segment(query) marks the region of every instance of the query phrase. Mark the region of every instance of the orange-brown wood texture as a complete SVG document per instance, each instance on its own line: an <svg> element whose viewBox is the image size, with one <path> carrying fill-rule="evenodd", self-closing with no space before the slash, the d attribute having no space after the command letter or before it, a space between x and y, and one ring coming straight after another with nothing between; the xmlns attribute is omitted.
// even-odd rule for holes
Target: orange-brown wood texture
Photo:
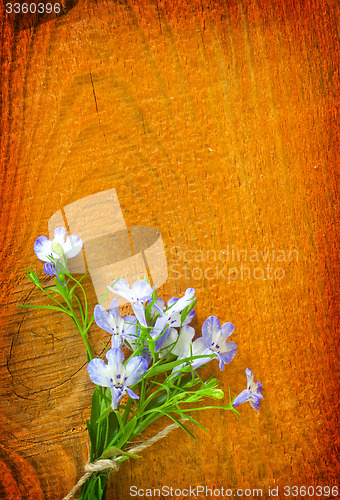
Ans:
<svg viewBox="0 0 340 500"><path fill-rule="evenodd" d="M158 291L165 299L182 294L189 285L196 288L199 300L194 324L198 335L204 319L211 314L235 324L234 340L238 346L237 358L220 373L216 361L202 368L202 375L216 374L225 392L235 395L245 387L245 367L251 368L263 385L264 398L259 412L243 404L239 423L229 411L202 412L198 417L208 432L190 425L195 441L178 429L143 453L143 459L127 461L110 481L108 499L129 500L132 484L144 489L166 485L182 489L200 484L213 489L262 488L262 498L271 498L268 488L279 487L279 498L284 498L284 486L336 486L339 478L339 315L337 302L339 289L339 203L337 179L339 156L339 4L334 0L161 0L83 1L66 6L62 16L40 20L2 15L1 95L2 99L1 189L0 498L61 499L81 476L89 451L84 420L89 417L92 384L87 377L85 349L71 322L53 311L19 310L17 304L43 302L23 273L26 266L36 267L45 284L49 282L34 254L33 243L40 234L48 234L48 219L66 205L98 192L115 188L127 227L150 226L160 230L166 253L169 277ZM97 354L104 336L94 324L89 338ZM90 277L86 283L92 307L97 303ZM149 437L167 424L164 419L145 433ZM209 498L201 493L189 498Z"/></svg>

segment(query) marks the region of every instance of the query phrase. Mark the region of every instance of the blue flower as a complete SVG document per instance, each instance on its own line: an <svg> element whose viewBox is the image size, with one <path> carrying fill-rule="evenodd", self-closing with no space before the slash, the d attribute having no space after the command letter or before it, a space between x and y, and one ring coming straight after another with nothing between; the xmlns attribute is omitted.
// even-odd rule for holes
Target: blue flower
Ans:
<svg viewBox="0 0 340 500"><path fill-rule="evenodd" d="M82 250L83 243L80 237L73 235L68 236L65 242L66 229L62 227L57 227L54 232L54 239L51 241L47 236L39 236L34 244L34 250L38 258L45 263L43 267L46 274L59 276L62 273L63 269L67 269L67 259L74 257ZM51 257L57 262L51 262L50 257Z"/></svg>
<svg viewBox="0 0 340 500"><path fill-rule="evenodd" d="M117 410L120 400L127 392L132 399L139 399L139 396L134 393L129 387L137 383L147 370L148 366L147 362L143 357L137 356L133 357L124 365L124 355L120 348L111 348L106 354L108 365L102 359L96 358L91 360L88 364L88 373L92 382L102 387L106 387L110 388L112 397L112 408Z"/></svg>
<svg viewBox="0 0 340 500"><path fill-rule="evenodd" d="M146 321L144 303L152 298L153 289L149 283L142 281L137 281L132 285L131 290L127 281L123 279L119 279L113 287L108 286L109 290L124 298L131 303L134 312L138 320L143 327L147 327L148 326Z"/></svg>
<svg viewBox="0 0 340 500"><path fill-rule="evenodd" d="M214 316L211 316L207 318L202 327L202 332L203 338L198 340L204 343L205 347L209 349L214 353L215 353L220 362L219 366L222 371L225 364L230 363L236 354L237 347L235 343L230 341L227 342L227 338L231 335L234 330L234 325L231 323L226 323L221 326L218 318Z"/></svg>
<svg viewBox="0 0 340 500"><path fill-rule="evenodd" d="M124 340L129 333L132 325L138 320L133 316L126 316L122 318L119 311L118 303L118 299L114 297L109 307L109 311L99 304L95 306L94 313L94 318L97 325L104 330L112 335L112 348L119 348L123 345Z"/></svg>
<svg viewBox="0 0 340 500"><path fill-rule="evenodd" d="M251 370L247 368L246 370L247 380L247 389L243 390L234 400L232 404L234 408L241 404L246 403L248 400L250 404L255 410L259 410L260 404L260 400L263 399L263 395L261 394L262 390L262 384L259 382L254 382L254 375Z"/></svg>

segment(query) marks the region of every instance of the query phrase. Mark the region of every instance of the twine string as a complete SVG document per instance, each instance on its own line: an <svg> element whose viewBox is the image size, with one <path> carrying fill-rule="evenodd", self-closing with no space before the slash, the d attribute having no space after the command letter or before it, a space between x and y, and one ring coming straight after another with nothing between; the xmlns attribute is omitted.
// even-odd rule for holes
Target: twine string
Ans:
<svg viewBox="0 0 340 500"><path fill-rule="evenodd" d="M116 472L120 469L120 465L117 461L123 456L120 456L113 459L99 459L93 462L86 463L84 467L85 473L79 480L77 483L63 500L70 500L81 486L95 473L107 471L108 472ZM169 434L173 430L180 426L177 422L173 424L171 424L154 436L139 445L132 448L128 450L128 453L136 454L151 446L152 445ZM182 419L181 422L182 422L188 419Z"/></svg>

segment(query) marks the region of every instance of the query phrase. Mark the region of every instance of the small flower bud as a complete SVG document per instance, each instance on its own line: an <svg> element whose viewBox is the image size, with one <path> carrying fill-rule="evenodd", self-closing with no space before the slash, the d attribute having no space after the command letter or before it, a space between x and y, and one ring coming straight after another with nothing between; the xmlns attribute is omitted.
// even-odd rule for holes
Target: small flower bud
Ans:
<svg viewBox="0 0 340 500"><path fill-rule="evenodd" d="M210 394L210 396L216 399L223 399L224 397L224 392L222 390L218 389L214 389Z"/></svg>
<svg viewBox="0 0 340 500"><path fill-rule="evenodd" d="M26 273L28 277L36 286L40 287L40 281L38 276L36 272L30 269L29 268L29 273L27 270Z"/></svg>

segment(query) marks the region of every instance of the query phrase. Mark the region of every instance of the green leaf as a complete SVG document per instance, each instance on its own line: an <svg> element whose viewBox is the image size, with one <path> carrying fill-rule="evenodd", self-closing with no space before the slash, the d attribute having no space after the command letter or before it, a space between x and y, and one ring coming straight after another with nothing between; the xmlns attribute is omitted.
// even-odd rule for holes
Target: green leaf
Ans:
<svg viewBox="0 0 340 500"><path fill-rule="evenodd" d="M59 292L56 286L50 286L48 287L43 288L46 290L49 290L59 293Z"/></svg>
<svg viewBox="0 0 340 500"><path fill-rule="evenodd" d="M156 365L146 372L144 376L144 379L152 377L164 372L169 371L178 366L189 361L189 362L196 359L207 358L211 358L211 355L200 355L196 356L191 356L177 360L172 362ZM181 371L191 371L191 367L189 364L189 366L181 368Z"/></svg>
<svg viewBox="0 0 340 500"><path fill-rule="evenodd" d="M124 451L115 446L112 446L106 450L101 456L100 458L102 459L111 458L119 455L126 456L132 458L140 458L142 457L136 454Z"/></svg>
<svg viewBox="0 0 340 500"><path fill-rule="evenodd" d="M91 448L95 448L95 437L90 424L87 419L85 421L89 436L91 445Z"/></svg>
<svg viewBox="0 0 340 500"><path fill-rule="evenodd" d="M109 388L105 390L101 395L102 400L104 400L109 404L107 405L111 405L112 401L111 394L110 395L110 390Z"/></svg>
<svg viewBox="0 0 340 500"><path fill-rule="evenodd" d="M16 307L27 308L46 309L52 310L56 310L61 312L65 312L70 315L70 314L67 310L60 307L49 305L40 305L20 304Z"/></svg>
<svg viewBox="0 0 340 500"><path fill-rule="evenodd" d="M102 396L100 393L100 390L96 388L94 391L92 396L91 409L90 426L92 431L96 431L97 433L97 421L100 415L100 411Z"/></svg>
<svg viewBox="0 0 340 500"><path fill-rule="evenodd" d="M177 419L171 415L165 412L160 412L163 413L176 423L186 432L195 440L196 440L195 436Z"/></svg>
<svg viewBox="0 0 340 500"><path fill-rule="evenodd" d="M57 277L55 279L55 284L58 291L62 297L66 300L68 293L68 289L62 285L59 281Z"/></svg>
<svg viewBox="0 0 340 500"><path fill-rule="evenodd" d="M112 408L110 404L109 406L104 406L104 407L101 412L97 420L96 421L97 424L104 420L107 416L108 418L109 413L112 412Z"/></svg>
<svg viewBox="0 0 340 500"><path fill-rule="evenodd" d="M91 443L91 460L93 460L97 457L95 455L97 447L98 435L98 426L96 422L99 417L100 411L101 401L101 397L100 390L96 388L94 391L92 396L91 411L90 423L86 422L87 427Z"/></svg>
<svg viewBox="0 0 340 500"><path fill-rule="evenodd" d="M170 399L171 393L170 389L164 384L153 381L151 382L160 386L165 390L161 392L161 393L156 396L156 395L161 389L156 390L156 391L149 396L145 403L146 404L144 412L146 412L154 408L158 408L158 407L162 406Z"/></svg>
<svg viewBox="0 0 340 500"><path fill-rule="evenodd" d="M208 432L206 428L198 421L189 415L185 415L179 407L178 406L178 411L181 417L184 418L188 419L194 423L198 425L206 432Z"/></svg>
<svg viewBox="0 0 340 500"><path fill-rule="evenodd" d="M119 431L119 424L117 419L116 412L111 412L108 416L107 427L107 431L104 446L104 450L108 447L110 443L114 442Z"/></svg>
<svg viewBox="0 0 340 500"><path fill-rule="evenodd" d="M101 342L101 343L106 351L109 351L109 349L106 344L102 341Z"/></svg>
<svg viewBox="0 0 340 500"><path fill-rule="evenodd" d="M145 312L146 322L149 324L152 319L155 316L151 314L152 308L154 306L155 300L151 300L153 301L149 302L145 308Z"/></svg>
<svg viewBox="0 0 340 500"><path fill-rule="evenodd" d="M136 426L137 422L137 417L134 417L130 419L130 420L124 427L121 435L117 441L116 446L121 449L131 437Z"/></svg>

